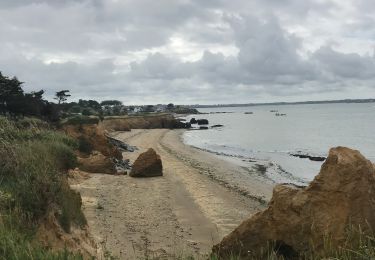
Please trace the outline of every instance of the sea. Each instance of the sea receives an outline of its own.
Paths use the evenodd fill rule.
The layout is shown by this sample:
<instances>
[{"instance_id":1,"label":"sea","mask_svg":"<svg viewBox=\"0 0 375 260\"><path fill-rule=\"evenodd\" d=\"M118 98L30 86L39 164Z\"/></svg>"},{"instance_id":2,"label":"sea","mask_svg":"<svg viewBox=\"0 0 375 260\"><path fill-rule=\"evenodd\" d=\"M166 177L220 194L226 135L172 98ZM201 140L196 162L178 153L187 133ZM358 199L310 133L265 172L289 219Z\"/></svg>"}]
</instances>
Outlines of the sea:
<instances>
[{"instance_id":1,"label":"sea","mask_svg":"<svg viewBox=\"0 0 375 260\"><path fill-rule=\"evenodd\" d=\"M375 103L341 103L337 104L310 104L288 105L270 105L239 107L198 108L198 111L205 114L187 116L186 121L192 118L209 120L208 130L201 130L193 129L185 132L182 139L187 144L214 154L222 159L227 160L250 170L262 172L265 177L275 183L294 183L298 185L304 185L309 182L318 174L323 161L313 161L308 158L296 157L292 154L297 154L322 157L326 157L330 148L338 146L344 146L358 150L371 161L375 162ZM210 128L214 125L224 125L221 127Z\"/></svg>"}]
</instances>

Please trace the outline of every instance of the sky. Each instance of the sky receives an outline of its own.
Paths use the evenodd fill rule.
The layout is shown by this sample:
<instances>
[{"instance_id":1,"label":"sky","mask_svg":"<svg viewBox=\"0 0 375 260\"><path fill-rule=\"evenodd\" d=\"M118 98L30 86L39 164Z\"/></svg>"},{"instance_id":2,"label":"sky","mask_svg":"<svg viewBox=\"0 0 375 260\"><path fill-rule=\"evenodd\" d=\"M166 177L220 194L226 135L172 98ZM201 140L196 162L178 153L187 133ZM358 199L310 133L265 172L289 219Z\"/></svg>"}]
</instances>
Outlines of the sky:
<instances>
[{"instance_id":1,"label":"sky","mask_svg":"<svg viewBox=\"0 0 375 260\"><path fill-rule=\"evenodd\" d=\"M375 0L169 0L0 0L0 71L6 76L17 76L23 83L26 91L43 89L50 100L56 91L69 89L73 97L69 100L88 99L104 100L116 99L128 104L153 104L162 103L189 104L214 104L318 100L356 98L375 98Z\"/></svg>"}]
</instances>

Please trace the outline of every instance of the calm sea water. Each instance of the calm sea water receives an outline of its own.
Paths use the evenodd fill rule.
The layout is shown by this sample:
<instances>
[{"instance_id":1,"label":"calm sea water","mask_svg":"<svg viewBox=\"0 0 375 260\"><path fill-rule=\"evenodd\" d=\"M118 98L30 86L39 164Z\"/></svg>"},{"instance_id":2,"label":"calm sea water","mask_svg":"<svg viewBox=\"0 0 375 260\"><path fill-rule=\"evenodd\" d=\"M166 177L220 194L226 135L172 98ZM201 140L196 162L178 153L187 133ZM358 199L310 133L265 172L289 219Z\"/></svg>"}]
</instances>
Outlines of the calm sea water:
<instances>
[{"instance_id":1,"label":"calm sea water","mask_svg":"<svg viewBox=\"0 0 375 260\"><path fill-rule=\"evenodd\" d=\"M261 106L232 108L228 107L199 109L200 112L209 114L188 116L187 120L192 117L209 119L210 125L223 124L225 127L206 130L189 130L184 135L185 143L214 153L221 157L253 170L260 169L266 177L276 182L286 182L305 183L311 180L319 172L322 162L316 162L291 156L290 153L301 152L313 155L326 156L330 147L345 146L359 150L370 160L375 161L375 103L367 104L339 104L305 105ZM270 110L277 110L280 114L285 112L286 116L277 116ZM233 112L215 114L211 112ZM253 114L245 114L245 112L253 112Z\"/></svg>"}]
</instances>

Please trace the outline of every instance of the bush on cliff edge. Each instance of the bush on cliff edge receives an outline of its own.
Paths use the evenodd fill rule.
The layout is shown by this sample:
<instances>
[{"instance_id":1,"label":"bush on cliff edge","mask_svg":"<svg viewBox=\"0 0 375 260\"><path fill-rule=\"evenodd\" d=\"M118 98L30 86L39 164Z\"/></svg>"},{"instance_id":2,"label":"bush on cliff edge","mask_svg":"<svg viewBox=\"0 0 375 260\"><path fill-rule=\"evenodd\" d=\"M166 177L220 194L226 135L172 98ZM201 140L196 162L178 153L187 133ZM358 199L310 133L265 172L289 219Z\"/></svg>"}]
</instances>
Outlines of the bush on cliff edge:
<instances>
[{"instance_id":1,"label":"bush on cliff edge","mask_svg":"<svg viewBox=\"0 0 375 260\"><path fill-rule=\"evenodd\" d=\"M71 225L81 226L86 224L86 220L81 210L81 197L70 188L66 180L66 170L75 167L77 161L73 150L78 147L76 141L62 134L45 129L37 128L14 123L0 116L0 156L1 160L0 175L0 222L1 226L0 243L0 258L15 259L20 255L25 254L31 256L34 252L37 256L43 254L42 249L33 247L30 242L40 221L51 208L59 208L58 218L64 230L69 233ZM61 259L49 257L46 259ZM51 254L45 251L46 256Z\"/></svg>"}]
</instances>

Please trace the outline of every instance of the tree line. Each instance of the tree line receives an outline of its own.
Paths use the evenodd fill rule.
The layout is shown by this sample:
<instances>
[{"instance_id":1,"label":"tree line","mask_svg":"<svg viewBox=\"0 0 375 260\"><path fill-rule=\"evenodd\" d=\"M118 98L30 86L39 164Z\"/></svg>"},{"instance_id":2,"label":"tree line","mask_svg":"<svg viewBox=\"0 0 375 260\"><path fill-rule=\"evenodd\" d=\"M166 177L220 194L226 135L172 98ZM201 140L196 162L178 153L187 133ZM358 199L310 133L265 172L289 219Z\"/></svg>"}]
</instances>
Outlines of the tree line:
<instances>
[{"instance_id":1,"label":"tree line","mask_svg":"<svg viewBox=\"0 0 375 260\"><path fill-rule=\"evenodd\" d=\"M10 78L3 75L0 71L0 114L14 117L21 116L34 116L44 118L44 119L53 121L58 120L59 114L59 109L57 105L53 103L49 102L43 98L44 90L34 91L27 93L23 90L22 86L23 82L19 81L16 77Z\"/></svg>"},{"instance_id":2,"label":"tree line","mask_svg":"<svg viewBox=\"0 0 375 260\"><path fill-rule=\"evenodd\" d=\"M97 116L102 119L105 116L115 116L124 115L135 110L135 106L124 106L120 100L106 100L99 103L95 100L85 100L81 99L77 102L66 102L71 95L69 90L61 90L56 92L54 97L56 103L47 100L42 97L45 93L45 90L33 91L28 93L23 90L23 86L24 82L19 81L16 77L8 77L3 75L0 70L0 115L3 115L15 118L19 117L32 116L40 118L49 121L56 121L66 117L79 115L86 116ZM187 111L185 107L175 106L171 103L165 106L165 111L180 113L193 113L192 109ZM155 105L147 105L146 106L142 106L140 111L147 113L156 111Z\"/></svg>"},{"instance_id":3,"label":"tree line","mask_svg":"<svg viewBox=\"0 0 375 260\"><path fill-rule=\"evenodd\" d=\"M58 103L50 102L42 97L45 93L45 90L33 91L28 93L23 90L23 86L24 82L19 81L17 77L10 77L4 76L0 71L0 115L14 117L35 116L50 121L57 121L62 117L66 117L71 114L92 115L102 116L109 113L112 115L118 115L126 113L121 101L115 100L107 100L100 103L94 100L83 100L81 99L77 102L66 102L71 95L69 90L61 90L55 93L54 99Z\"/></svg>"}]
</instances>

